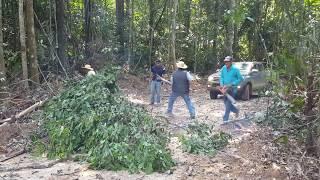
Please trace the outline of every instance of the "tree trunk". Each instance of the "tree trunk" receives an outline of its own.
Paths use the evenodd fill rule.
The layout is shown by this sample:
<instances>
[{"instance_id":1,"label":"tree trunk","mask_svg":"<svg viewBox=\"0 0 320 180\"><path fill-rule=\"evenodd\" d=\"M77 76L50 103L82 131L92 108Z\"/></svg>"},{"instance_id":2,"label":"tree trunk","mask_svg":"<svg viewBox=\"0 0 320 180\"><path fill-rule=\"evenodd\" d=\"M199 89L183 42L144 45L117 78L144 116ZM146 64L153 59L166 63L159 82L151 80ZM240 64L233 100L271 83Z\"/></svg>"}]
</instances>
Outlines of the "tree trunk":
<instances>
[{"instance_id":1,"label":"tree trunk","mask_svg":"<svg viewBox=\"0 0 320 180\"><path fill-rule=\"evenodd\" d=\"M227 21L226 28L226 32L225 47L225 51L226 55L233 56L233 51L234 33L234 20L233 15L234 17L235 0L228 0L226 4L227 4L227 10L229 17Z\"/></svg>"},{"instance_id":2,"label":"tree trunk","mask_svg":"<svg viewBox=\"0 0 320 180\"><path fill-rule=\"evenodd\" d=\"M4 56L3 49L3 35L2 28L3 30L2 23L2 0L0 0L0 84L1 86L5 83L6 79L6 72Z\"/></svg>"},{"instance_id":3,"label":"tree trunk","mask_svg":"<svg viewBox=\"0 0 320 180\"><path fill-rule=\"evenodd\" d=\"M151 67L152 62L153 48L154 29L154 17L155 13L154 4L154 0L148 0L149 8L149 66Z\"/></svg>"},{"instance_id":4,"label":"tree trunk","mask_svg":"<svg viewBox=\"0 0 320 180\"><path fill-rule=\"evenodd\" d=\"M128 56L127 63L129 66L129 70L130 68L131 61L132 57L131 57L132 55L132 51L133 53L132 49L133 45L132 43L133 31L133 10L134 12L133 6L133 2L134 4L133 0L129 1L131 0L126 0L127 8L127 15L128 23L127 23L129 27L128 42Z\"/></svg>"},{"instance_id":5,"label":"tree trunk","mask_svg":"<svg viewBox=\"0 0 320 180\"><path fill-rule=\"evenodd\" d=\"M56 9L55 5L54 7L52 1L53 0L49 0L49 25L48 30L49 34L48 32L49 38L49 51L50 61L54 61L55 57L55 47L53 43L54 43L53 39L54 35L52 27L52 18L55 16L51 15L54 13L52 13L52 9L54 8Z\"/></svg>"},{"instance_id":6,"label":"tree trunk","mask_svg":"<svg viewBox=\"0 0 320 180\"><path fill-rule=\"evenodd\" d=\"M178 3L178 0L173 0L173 11L172 16L171 33L171 47L172 57L172 61L174 65L175 68L176 62L176 54L175 49L176 33L176 19Z\"/></svg>"},{"instance_id":7,"label":"tree trunk","mask_svg":"<svg viewBox=\"0 0 320 180\"><path fill-rule=\"evenodd\" d=\"M22 70L24 83L23 83L25 88L28 89L29 89L28 82L28 65L27 60L26 43L26 35L24 17L24 10L23 12L24 4L24 0L19 0L19 20L20 36L21 54Z\"/></svg>"},{"instance_id":8,"label":"tree trunk","mask_svg":"<svg viewBox=\"0 0 320 180\"><path fill-rule=\"evenodd\" d=\"M186 5L184 19L185 17L184 22L184 24L186 33L186 37L189 33L190 28L191 12L191 4L192 0L186 0Z\"/></svg>"},{"instance_id":9,"label":"tree trunk","mask_svg":"<svg viewBox=\"0 0 320 180\"><path fill-rule=\"evenodd\" d=\"M3 30L2 23L2 0L0 0L0 103L2 102L2 98L3 100L5 96L6 97L5 91L6 93L6 72L4 56L3 47L3 35L2 28Z\"/></svg>"},{"instance_id":10,"label":"tree trunk","mask_svg":"<svg viewBox=\"0 0 320 180\"><path fill-rule=\"evenodd\" d=\"M118 41L120 45L119 53L120 57L120 59L123 59L124 51L124 41L125 43L124 34L124 0L116 0L116 15L117 27L116 34L118 37Z\"/></svg>"},{"instance_id":11,"label":"tree trunk","mask_svg":"<svg viewBox=\"0 0 320 180\"><path fill-rule=\"evenodd\" d=\"M56 10L57 28L57 35L58 39L57 46L58 47L57 52L59 59L64 67L65 69L69 69L69 64L65 56L66 39L65 22L65 9L64 0L56 0Z\"/></svg>"},{"instance_id":12,"label":"tree trunk","mask_svg":"<svg viewBox=\"0 0 320 180\"><path fill-rule=\"evenodd\" d=\"M92 9L91 0L84 0L85 16L84 15L85 21L84 27L85 33L85 57L88 58L91 56L90 47L89 49L89 44L91 40L91 32L90 28L91 24L91 11Z\"/></svg>"},{"instance_id":13,"label":"tree trunk","mask_svg":"<svg viewBox=\"0 0 320 180\"><path fill-rule=\"evenodd\" d=\"M307 153L311 155L315 155L319 156L320 154L320 145L318 141L319 133L319 131L316 124L311 122L314 122L316 118L316 115L312 108L314 108L316 103L315 100L317 96L317 92L315 82L315 76L311 73L310 73L307 78L307 86L306 91L307 89L306 97L306 101L305 103L303 112L305 117L306 124L308 124L308 130L306 140L306 147ZM311 72L315 72L313 66Z\"/></svg>"},{"instance_id":14,"label":"tree trunk","mask_svg":"<svg viewBox=\"0 0 320 180\"><path fill-rule=\"evenodd\" d=\"M212 4L211 0L204 0L205 7L204 8L206 12L208 15L208 19L213 25L211 32L212 35L210 39L212 39L213 40L212 45L212 54L214 67L220 66L218 65L220 64L219 57L219 52L218 48L219 44L219 37L218 39L219 31L219 27L223 18L222 16L222 12L220 11L224 10L221 8L223 2L216 0ZM216 68L212 69L215 70L216 70Z\"/></svg>"},{"instance_id":15,"label":"tree trunk","mask_svg":"<svg viewBox=\"0 0 320 180\"><path fill-rule=\"evenodd\" d=\"M26 0L26 23L27 43L27 53L29 62L30 78L34 83L40 83L39 76L38 64L37 53L36 38L35 34L34 21L33 1L34 0Z\"/></svg>"}]
</instances>

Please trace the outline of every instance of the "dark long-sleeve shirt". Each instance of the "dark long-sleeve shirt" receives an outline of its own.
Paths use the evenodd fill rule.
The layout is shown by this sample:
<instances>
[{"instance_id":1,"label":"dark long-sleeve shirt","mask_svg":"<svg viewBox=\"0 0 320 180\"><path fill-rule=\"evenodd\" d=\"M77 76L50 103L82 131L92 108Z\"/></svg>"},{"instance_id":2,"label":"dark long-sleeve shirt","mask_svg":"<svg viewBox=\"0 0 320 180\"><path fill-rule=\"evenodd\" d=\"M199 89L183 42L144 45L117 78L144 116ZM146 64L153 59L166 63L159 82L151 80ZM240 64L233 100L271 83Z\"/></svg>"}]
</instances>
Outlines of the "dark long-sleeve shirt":
<instances>
[{"instance_id":1,"label":"dark long-sleeve shirt","mask_svg":"<svg viewBox=\"0 0 320 180\"><path fill-rule=\"evenodd\" d=\"M165 74L165 70L164 66L161 65L157 66L159 65L154 65L153 67L152 65L151 72L153 73L152 80L161 81L158 77L157 79L157 75L161 76L160 77L164 76L162 75Z\"/></svg>"}]
</instances>

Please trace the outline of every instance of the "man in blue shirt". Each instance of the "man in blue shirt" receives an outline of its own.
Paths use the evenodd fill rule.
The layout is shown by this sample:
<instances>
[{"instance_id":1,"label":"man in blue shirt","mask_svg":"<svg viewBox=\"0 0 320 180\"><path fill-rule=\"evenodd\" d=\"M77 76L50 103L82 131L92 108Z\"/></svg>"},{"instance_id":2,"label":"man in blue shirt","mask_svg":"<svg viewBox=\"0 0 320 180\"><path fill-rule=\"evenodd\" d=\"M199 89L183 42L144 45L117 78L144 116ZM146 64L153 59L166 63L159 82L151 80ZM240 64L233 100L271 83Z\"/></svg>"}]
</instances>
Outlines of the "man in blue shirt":
<instances>
[{"instance_id":1,"label":"man in blue shirt","mask_svg":"<svg viewBox=\"0 0 320 180\"><path fill-rule=\"evenodd\" d=\"M160 95L161 89L161 81L160 77L162 77L165 72L165 69L163 65L162 65L160 60L156 60L154 67L153 65L151 69L152 75L152 80L150 86L151 94L150 101L150 105L153 105L155 101L155 99L157 103L160 104L160 99L161 99Z\"/></svg>"},{"instance_id":2,"label":"man in blue shirt","mask_svg":"<svg viewBox=\"0 0 320 180\"><path fill-rule=\"evenodd\" d=\"M242 75L240 74L240 70L232 65L232 60L233 60L231 56L227 56L224 60L225 65L222 67L220 77L220 90L222 94L226 94L227 93L233 97L235 97L237 92L237 87L241 82L243 79ZM225 96L224 99L225 109L225 113L223 117L223 119L224 123L228 122L230 112L236 113L236 117L238 117L239 113L239 109L236 108L229 99Z\"/></svg>"}]
</instances>

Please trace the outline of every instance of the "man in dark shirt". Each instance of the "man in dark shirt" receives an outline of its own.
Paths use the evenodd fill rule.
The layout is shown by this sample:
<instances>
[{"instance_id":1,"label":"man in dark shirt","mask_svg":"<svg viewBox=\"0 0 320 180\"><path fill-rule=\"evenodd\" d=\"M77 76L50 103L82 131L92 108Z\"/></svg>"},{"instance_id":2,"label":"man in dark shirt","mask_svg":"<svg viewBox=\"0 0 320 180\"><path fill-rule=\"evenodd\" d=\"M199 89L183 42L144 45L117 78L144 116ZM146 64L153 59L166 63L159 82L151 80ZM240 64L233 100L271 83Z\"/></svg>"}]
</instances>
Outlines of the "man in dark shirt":
<instances>
[{"instance_id":1,"label":"man in dark shirt","mask_svg":"<svg viewBox=\"0 0 320 180\"><path fill-rule=\"evenodd\" d=\"M163 65L162 65L160 60L156 60L154 67L153 65L151 69L152 75L152 80L150 86L151 94L150 101L150 105L153 105L155 102L156 99L156 103L160 104L160 100L161 98L160 94L161 90L161 81L160 77L162 77L165 72L165 69Z\"/></svg>"},{"instance_id":2,"label":"man in dark shirt","mask_svg":"<svg viewBox=\"0 0 320 180\"><path fill-rule=\"evenodd\" d=\"M181 96L184 100L186 104L190 114L190 119L195 119L195 109L191 100L189 96L190 87L190 83L192 79L192 77L189 72L188 72L184 70L188 67L187 66L183 61L177 61L176 65L178 69L174 72L171 78L172 86L172 92L169 98L167 113L167 115L172 116L173 105L177 97Z\"/></svg>"}]
</instances>

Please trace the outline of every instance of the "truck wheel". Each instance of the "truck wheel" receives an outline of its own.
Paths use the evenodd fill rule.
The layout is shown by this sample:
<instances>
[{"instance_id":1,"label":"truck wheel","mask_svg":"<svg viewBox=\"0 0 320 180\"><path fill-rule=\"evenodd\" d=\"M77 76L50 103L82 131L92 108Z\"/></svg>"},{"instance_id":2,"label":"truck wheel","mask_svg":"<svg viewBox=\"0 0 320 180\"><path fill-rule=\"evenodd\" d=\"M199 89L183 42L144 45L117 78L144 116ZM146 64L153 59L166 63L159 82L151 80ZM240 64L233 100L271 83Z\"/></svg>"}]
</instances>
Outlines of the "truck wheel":
<instances>
[{"instance_id":1,"label":"truck wheel","mask_svg":"<svg viewBox=\"0 0 320 180\"><path fill-rule=\"evenodd\" d=\"M214 91L216 90L211 90L209 94L210 94L210 99L217 99L218 95L218 92Z\"/></svg>"},{"instance_id":2,"label":"truck wheel","mask_svg":"<svg viewBox=\"0 0 320 180\"><path fill-rule=\"evenodd\" d=\"M250 99L250 93L251 95L250 91L250 87L251 89L250 84L247 84L244 88L241 98L242 100L246 101Z\"/></svg>"}]
</instances>

